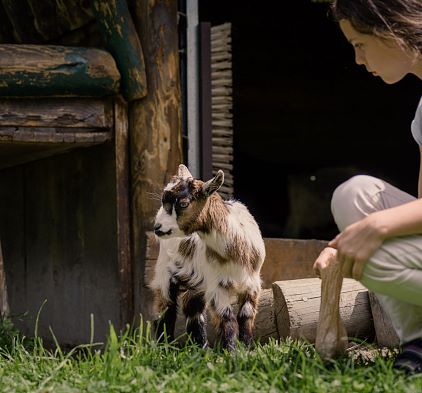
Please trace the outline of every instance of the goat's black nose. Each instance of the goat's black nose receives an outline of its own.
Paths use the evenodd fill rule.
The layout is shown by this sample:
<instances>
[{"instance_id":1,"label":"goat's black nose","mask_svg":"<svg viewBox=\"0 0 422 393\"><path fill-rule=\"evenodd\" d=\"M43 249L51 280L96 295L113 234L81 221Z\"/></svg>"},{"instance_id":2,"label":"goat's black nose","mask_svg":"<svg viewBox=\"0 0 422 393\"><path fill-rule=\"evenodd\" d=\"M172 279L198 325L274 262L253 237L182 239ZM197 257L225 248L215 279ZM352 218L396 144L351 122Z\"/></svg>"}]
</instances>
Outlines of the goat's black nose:
<instances>
[{"instance_id":1,"label":"goat's black nose","mask_svg":"<svg viewBox=\"0 0 422 393\"><path fill-rule=\"evenodd\" d=\"M161 232L160 229L162 226L162 225L158 223L154 225L154 231L157 235L157 232Z\"/></svg>"}]
</instances>

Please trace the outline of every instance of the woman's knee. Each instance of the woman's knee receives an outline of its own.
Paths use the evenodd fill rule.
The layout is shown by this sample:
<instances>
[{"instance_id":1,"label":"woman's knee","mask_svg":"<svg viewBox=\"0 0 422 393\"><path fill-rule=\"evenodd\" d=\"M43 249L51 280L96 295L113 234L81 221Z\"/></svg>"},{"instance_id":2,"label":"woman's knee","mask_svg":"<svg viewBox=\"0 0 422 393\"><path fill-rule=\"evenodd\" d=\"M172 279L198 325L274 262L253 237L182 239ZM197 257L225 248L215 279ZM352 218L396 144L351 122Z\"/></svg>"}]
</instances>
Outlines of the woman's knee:
<instances>
[{"instance_id":1,"label":"woman's knee","mask_svg":"<svg viewBox=\"0 0 422 393\"><path fill-rule=\"evenodd\" d=\"M337 187L333 194L331 202L331 208L334 219L339 229L342 230L349 225L361 219L371 213L378 210L375 202L376 198L374 198L382 189L382 181L374 177L365 175L356 175Z\"/></svg>"}]
</instances>

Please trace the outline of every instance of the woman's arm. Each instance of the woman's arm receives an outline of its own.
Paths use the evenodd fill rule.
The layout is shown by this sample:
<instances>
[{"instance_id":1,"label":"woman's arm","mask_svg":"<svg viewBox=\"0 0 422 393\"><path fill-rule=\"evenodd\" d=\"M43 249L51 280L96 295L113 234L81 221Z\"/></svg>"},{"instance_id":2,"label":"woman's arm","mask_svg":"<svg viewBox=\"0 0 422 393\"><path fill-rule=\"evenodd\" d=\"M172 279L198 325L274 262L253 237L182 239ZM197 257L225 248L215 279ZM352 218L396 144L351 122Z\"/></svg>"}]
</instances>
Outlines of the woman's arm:
<instances>
[{"instance_id":1,"label":"woman's arm","mask_svg":"<svg viewBox=\"0 0 422 393\"><path fill-rule=\"evenodd\" d=\"M420 147L420 167L419 172L418 189L418 197L421 198L422 196L422 147Z\"/></svg>"}]
</instances>

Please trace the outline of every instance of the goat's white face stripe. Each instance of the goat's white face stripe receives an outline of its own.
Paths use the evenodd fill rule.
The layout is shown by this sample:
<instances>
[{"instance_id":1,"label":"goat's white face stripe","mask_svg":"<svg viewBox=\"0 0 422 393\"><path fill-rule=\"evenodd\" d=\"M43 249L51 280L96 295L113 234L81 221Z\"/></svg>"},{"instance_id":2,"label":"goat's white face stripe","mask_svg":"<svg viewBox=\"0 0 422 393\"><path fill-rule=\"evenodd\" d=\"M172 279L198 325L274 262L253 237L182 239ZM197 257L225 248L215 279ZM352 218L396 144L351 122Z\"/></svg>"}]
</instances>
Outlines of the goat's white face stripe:
<instances>
[{"instance_id":1,"label":"goat's white face stripe","mask_svg":"<svg viewBox=\"0 0 422 393\"><path fill-rule=\"evenodd\" d=\"M161 206L157 213L155 220L155 224L161 224L160 230L165 233L171 231L171 236L186 236L179 228L177 222L177 218L174 206L172 206L171 214L168 214L165 209Z\"/></svg>"}]
</instances>

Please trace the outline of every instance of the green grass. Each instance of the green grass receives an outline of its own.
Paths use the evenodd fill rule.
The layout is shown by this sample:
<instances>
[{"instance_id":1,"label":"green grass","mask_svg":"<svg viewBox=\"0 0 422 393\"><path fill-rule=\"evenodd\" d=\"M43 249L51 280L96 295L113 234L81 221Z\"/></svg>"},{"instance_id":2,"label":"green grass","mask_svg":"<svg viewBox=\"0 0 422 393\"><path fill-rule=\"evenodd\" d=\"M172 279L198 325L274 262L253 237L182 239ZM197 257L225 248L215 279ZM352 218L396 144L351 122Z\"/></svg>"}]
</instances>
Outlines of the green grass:
<instances>
[{"instance_id":1,"label":"green grass","mask_svg":"<svg viewBox=\"0 0 422 393\"><path fill-rule=\"evenodd\" d=\"M213 349L201 349L193 345L179 347L170 343L158 344L149 338L149 332L126 332L118 337L111 326L108 342L101 351L94 346L79 346L66 353L58 347L54 350L47 350L39 338L26 342L10 327L1 332L10 334L0 350L0 393L16 392L65 393L88 392L178 392L344 392L422 392L422 377L407 377L391 369L392 357L376 354L369 360L356 351L353 355L330 363L323 363L315 352L313 345L290 340L282 343L273 342L250 349L241 346L231 354Z\"/></svg>"}]
</instances>

